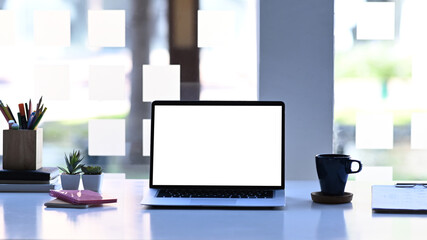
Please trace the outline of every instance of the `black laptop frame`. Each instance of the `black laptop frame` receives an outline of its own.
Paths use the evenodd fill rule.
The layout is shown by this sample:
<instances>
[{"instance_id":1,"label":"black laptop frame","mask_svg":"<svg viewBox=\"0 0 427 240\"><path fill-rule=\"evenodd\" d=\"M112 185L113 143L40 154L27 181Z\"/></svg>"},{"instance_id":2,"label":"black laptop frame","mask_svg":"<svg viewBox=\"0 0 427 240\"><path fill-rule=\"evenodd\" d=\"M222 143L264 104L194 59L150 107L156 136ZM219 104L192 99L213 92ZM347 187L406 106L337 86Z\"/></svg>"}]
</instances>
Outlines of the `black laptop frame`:
<instances>
[{"instance_id":1,"label":"black laptop frame","mask_svg":"<svg viewBox=\"0 0 427 240\"><path fill-rule=\"evenodd\" d=\"M250 190L254 189L267 190L284 190L285 186L285 104L280 101L153 101L151 107L151 131L150 142L151 140L150 149L150 175L149 184L150 188L163 189L169 188L176 189L245 189ZM199 106L280 106L282 109L282 121L281 125L282 131L281 142L282 140L281 157L281 186L238 186L240 185L232 186L226 186L220 185L216 186L212 185L184 185L186 186L178 185L153 185L153 172L154 164L153 166L154 150L154 141L155 107L158 106L163 106L186 106L190 105Z\"/></svg>"}]
</instances>

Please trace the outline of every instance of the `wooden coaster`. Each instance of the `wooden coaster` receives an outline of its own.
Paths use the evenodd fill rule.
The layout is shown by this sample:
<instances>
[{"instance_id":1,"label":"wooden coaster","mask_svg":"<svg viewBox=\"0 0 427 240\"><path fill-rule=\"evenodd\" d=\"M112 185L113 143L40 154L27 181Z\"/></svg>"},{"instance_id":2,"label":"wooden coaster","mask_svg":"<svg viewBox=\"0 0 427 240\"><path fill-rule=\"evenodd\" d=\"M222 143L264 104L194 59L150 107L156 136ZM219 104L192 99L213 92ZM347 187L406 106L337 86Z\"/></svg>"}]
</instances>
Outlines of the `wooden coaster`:
<instances>
[{"instance_id":1,"label":"wooden coaster","mask_svg":"<svg viewBox=\"0 0 427 240\"><path fill-rule=\"evenodd\" d=\"M353 195L352 193L346 192L341 196L336 196L324 195L323 193L319 192L312 192L311 195L312 200L317 203L330 204L337 204L348 203L352 201Z\"/></svg>"}]
</instances>

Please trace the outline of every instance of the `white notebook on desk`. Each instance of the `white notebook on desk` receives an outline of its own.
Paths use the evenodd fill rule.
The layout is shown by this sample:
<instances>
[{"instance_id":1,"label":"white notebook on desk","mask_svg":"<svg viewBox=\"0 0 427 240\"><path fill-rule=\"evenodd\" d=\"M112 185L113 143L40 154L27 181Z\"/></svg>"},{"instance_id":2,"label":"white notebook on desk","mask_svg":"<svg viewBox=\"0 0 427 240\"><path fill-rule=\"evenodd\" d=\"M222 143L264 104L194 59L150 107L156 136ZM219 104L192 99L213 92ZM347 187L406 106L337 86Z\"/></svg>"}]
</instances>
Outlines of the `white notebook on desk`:
<instances>
[{"instance_id":1,"label":"white notebook on desk","mask_svg":"<svg viewBox=\"0 0 427 240\"><path fill-rule=\"evenodd\" d=\"M376 185L372 186L372 209L376 212L420 212L427 213L427 187L424 185L420 185L414 184L413 186L401 187L397 187L394 185Z\"/></svg>"}]
</instances>

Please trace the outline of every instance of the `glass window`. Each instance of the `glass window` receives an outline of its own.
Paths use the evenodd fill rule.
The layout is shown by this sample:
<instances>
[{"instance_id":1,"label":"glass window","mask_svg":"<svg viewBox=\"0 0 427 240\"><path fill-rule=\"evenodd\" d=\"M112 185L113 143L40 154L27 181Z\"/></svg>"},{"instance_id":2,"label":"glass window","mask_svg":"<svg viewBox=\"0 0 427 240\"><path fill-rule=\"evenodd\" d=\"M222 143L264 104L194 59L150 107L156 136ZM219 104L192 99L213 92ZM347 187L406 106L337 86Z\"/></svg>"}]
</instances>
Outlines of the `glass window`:
<instances>
[{"instance_id":1,"label":"glass window","mask_svg":"<svg viewBox=\"0 0 427 240\"><path fill-rule=\"evenodd\" d=\"M76 149L81 150L87 164L101 165L106 172L125 172L128 178L148 178L149 150L148 141L150 117L150 102L157 99L206 100L220 99L225 100L248 100L257 98L256 10L257 0L218 1L200 0L126 0L122 1L108 0L84 0L72 1L26 0L18 1L6 0L0 2L0 80L1 99L16 115L18 104L30 101L35 104L42 95L47 110L39 127L44 129L43 166L64 166L64 154ZM206 29L216 30L207 38L208 44L195 42ZM207 16L222 21L202 23L200 19ZM192 75L196 81L189 84L186 77ZM193 55L188 60L185 53L189 48ZM8 126L2 118L0 125L5 130ZM216 38L216 43L209 43Z\"/></svg>"},{"instance_id":2,"label":"glass window","mask_svg":"<svg viewBox=\"0 0 427 240\"><path fill-rule=\"evenodd\" d=\"M424 12L427 6L426 2L409 0L388 1L335 0L335 97L334 116L335 152L351 154L354 158L363 160L365 170L360 173L360 179L403 180L419 180L427 178L424 169L426 165L427 147L426 115L427 111L426 97L427 81L425 54L426 50L425 43L426 35L423 25L426 16Z\"/></svg>"}]
</instances>

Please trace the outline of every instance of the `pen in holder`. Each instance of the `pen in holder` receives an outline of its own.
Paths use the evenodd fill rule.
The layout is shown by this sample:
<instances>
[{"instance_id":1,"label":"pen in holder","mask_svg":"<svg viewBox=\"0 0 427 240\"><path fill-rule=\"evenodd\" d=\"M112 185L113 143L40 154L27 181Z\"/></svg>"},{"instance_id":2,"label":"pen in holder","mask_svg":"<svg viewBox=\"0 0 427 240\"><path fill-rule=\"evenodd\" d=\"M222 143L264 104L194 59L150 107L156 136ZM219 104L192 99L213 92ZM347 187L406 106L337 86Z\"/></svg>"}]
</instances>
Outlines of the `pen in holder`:
<instances>
[{"instance_id":1,"label":"pen in holder","mask_svg":"<svg viewBox=\"0 0 427 240\"><path fill-rule=\"evenodd\" d=\"M3 130L3 169L12 170L36 170L42 167L42 160L43 138L43 129L39 128L35 130Z\"/></svg>"}]
</instances>

